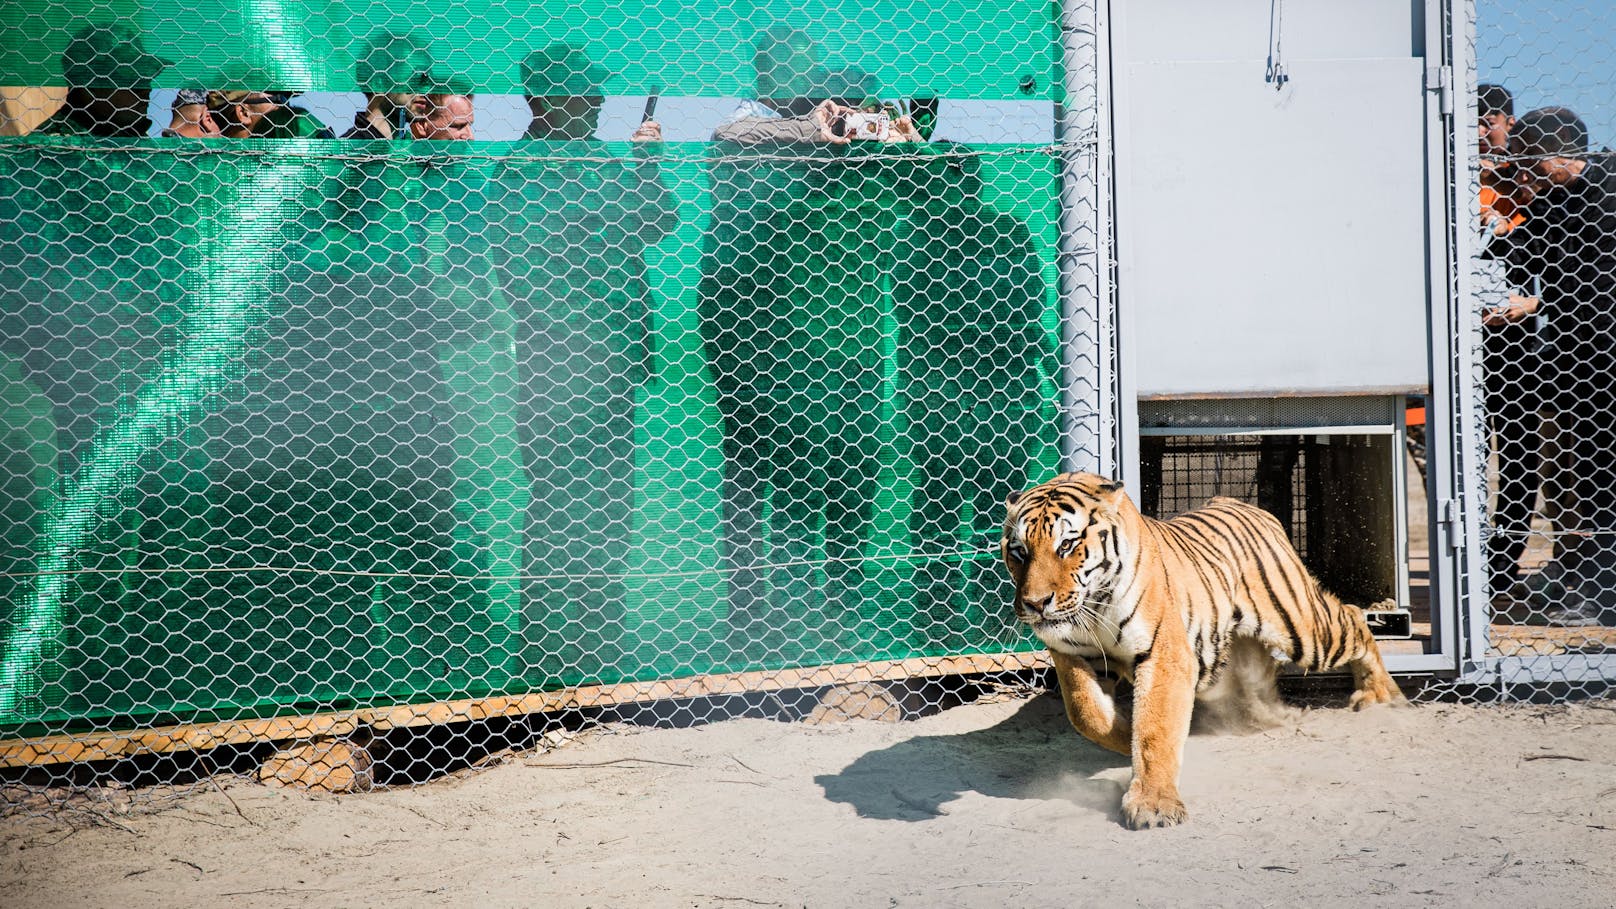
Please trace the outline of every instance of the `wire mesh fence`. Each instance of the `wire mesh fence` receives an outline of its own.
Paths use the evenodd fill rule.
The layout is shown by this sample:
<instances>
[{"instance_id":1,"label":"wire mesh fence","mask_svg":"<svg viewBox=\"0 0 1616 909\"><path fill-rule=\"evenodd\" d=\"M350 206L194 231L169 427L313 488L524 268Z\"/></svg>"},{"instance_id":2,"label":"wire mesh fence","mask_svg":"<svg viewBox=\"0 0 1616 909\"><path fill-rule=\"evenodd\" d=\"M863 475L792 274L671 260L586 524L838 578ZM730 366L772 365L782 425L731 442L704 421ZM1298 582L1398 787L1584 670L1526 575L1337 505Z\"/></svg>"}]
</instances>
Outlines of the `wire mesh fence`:
<instances>
[{"instance_id":1,"label":"wire mesh fence","mask_svg":"<svg viewBox=\"0 0 1616 909\"><path fill-rule=\"evenodd\" d=\"M263 759L271 741L304 743L264 765L267 775L347 785L416 779L460 765L472 737L528 742L581 710L613 709L695 721L738 711L902 713L939 704L952 681L914 699L889 683L1036 667L1033 642L1011 624L995 550L1003 495L1064 467L1117 468L1120 344L1112 276L1105 15L1083 2L908 0L895 4L467 5L386 10L342 2L249 4L205 11L152 4L42 5L1 52L0 239L0 766L41 765L46 783L93 782L134 768L156 781ZM1613 437L1605 190L1606 75L1580 70L1616 16L1589 8L1575 36L1549 10L1481 2L1453 6L1480 83L1509 87L1461 92L1455 118L1478 120L1481 154L1453 149L1455 194L1473 202L1452 275L1468 327L1451 358L1455 420L1431 431L1466 472L1454 508L1482 513L1486 570L1459 571L1467 694L1590 694L1613 679ZM1154 501L1163 516L1234 479L1247 499L1284 486L1308 500L1270 501L1304 548L1326 545L1329 447L1303 440L1183 438L1166 454L1187 502ZM405 755L390 769L369 766L378 739ZM1208 453L1233 473L1190 477ZM1524 114L1580 104L1581 117Z\"/></svg>"},{"instance_id":2,"label":"wire mesh fence","mask_svg":"<svg viewBox=\"0 0 1616 909\"><path fill-rule=\"evenodd\" d=\"M1476 686L1463 689L1475 697L1561 697L1605 693L1616 676L1616 513L1611 512L1613 426L1610 284L1616 278L1608 174L1609 99L1616 76L1603 62L1616 39L1616 14L1596 4L1568 11L1543 3L1507 4L1480 0L1458 20L1475 58L1466 114L1477 126L1475 151L1458 150L1471 166L1458 174L1463 226L1475 239L1456 265L1463 272L1471 367L1456 386L1479 417L1451 438L1466 453L1483 518L1481 561L1463 588L1475 643Z\"/></svg>"},{"instance_id":3,"label":"wire mesh fence","mask_svg":"<svg viewBox=\"0 0 1616 909\"><path fill-rule=\"evenodd\" d=\"M244 41L199 41L193 14L152 4L38 19L1 53L3 82L70 88L7 90L8 138L0 144L0 515L0 762L12 767L66 757L43 771L50 782L93 779L107 763L289 739L309 744L297 759L360 778L362 740L394 730L502 720L536 735L566 711L660 700L721 714L721 696L1028 668L1031 646L1003 613L996 530L1004 495L1061 466L1060 427L1098 423L1094 356L1074 367L1069 350L1101 350L1094 319L1062 330L1061 196L1073 162L1096 168L1093 136L1056 135L1062 46L1046 5L999 1L796 6L788 13L721 3L672 10L533 6L381 12L333 3L238 12ZM323 111L348 100L351 139L326 138L347 125ZM450 747L410 763L453 764Z\"/></svg>"}]
</instances>

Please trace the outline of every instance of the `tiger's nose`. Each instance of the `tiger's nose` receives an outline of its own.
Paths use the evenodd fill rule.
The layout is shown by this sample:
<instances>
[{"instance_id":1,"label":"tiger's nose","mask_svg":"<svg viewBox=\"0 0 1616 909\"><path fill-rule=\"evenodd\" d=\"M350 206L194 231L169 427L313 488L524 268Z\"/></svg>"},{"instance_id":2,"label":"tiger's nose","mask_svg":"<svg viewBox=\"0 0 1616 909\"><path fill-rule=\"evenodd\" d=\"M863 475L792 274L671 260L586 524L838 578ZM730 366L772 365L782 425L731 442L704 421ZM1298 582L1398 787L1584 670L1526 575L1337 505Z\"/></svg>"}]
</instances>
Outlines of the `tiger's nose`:
<instances>
[{"instance_id":1,"label":"tiger's nose","mask_svg":"<svg viewBox=\"0 0 1616 909\"><path fill-rule=\"evenodd\" d=\"M1054 610L1055 595L1051 592L1047 594L1035 594L1022 597L1023 606L1025 611L1036 616L1042 616L1046 615Z\"/></svg>"}]
</instances>

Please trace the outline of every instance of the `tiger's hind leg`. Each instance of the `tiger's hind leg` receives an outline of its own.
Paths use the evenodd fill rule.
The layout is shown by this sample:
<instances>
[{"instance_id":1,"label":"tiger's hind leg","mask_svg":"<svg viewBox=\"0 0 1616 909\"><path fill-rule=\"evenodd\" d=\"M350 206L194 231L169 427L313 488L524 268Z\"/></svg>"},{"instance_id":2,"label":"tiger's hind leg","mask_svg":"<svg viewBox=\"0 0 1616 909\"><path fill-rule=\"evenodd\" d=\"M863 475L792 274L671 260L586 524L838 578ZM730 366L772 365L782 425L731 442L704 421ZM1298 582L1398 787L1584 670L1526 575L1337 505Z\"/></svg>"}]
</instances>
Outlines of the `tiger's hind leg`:
<instances>
[{"instance_id":1,"label":"tiger's hind leg","mask_svg":"<svg viewBox=\"0 0 1616 909\"><path fill-rule=\"evenodd\" d=\"M1371 637L1368 642L1368 647L1364 654L1351 663L1356 689L1348 702L1355 711L1377 704L1396 704L1405 703L1405 697L1385 668L1377 647Z\"/></svg>"},{"instance_id":2,"label":"tiger's hind leg","mask_svg":"<svg viewBox=\"0 0 1616 909\"><path fill-rule=\"evenodd\" d=\"M1300 710L1284 703L1279 695L1277 683L1278 664L1268 647L1256 638L1237 636L1230 642L1227 659L1213 685L1197 695L1191 729L1199 733L1251 733L1294 722L1301 714Z\"/></svg>"},{"instance_id":3,"label":"tiger's hind leg","mask_svg":"<svg viewBox=\"0 0 1616 909\"><path fill-rule=\"evenodd\" d=\"M1335 606L1337 627L1334 631L1345 644L1339 648L1340 655L1330 667L1350 666L1354 676L1355 690L1349 701L1351 708L1357 711L1376 704L1396 704L1405 702L1404 696L1385 668L1377 644L1361 610L1354 606L1339 604Z\"/></svg>"}]
</instances>

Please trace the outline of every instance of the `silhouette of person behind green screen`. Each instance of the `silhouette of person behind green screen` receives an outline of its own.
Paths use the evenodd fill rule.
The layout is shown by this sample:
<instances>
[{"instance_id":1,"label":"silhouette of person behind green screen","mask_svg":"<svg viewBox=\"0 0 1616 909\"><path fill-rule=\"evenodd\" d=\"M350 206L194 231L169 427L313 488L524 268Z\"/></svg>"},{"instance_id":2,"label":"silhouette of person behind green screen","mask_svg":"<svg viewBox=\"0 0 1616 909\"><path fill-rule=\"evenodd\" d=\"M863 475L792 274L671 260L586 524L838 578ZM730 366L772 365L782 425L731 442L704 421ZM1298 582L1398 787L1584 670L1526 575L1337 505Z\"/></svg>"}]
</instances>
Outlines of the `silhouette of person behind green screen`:
<instances>
[{"instance_id":1,"label":"silhouette of person behind green screen","mask_svg":"<svg viewBox=\"0 0 1616 909\"><path fill-rule=\"evenodd\" d=\"M863 609L864 547L870 535L875 487L881 470L885 321L890 311L891 259L904 203L895 188L902 158L875 147L834 148L814 114L827 85L813 40L800 31L777 27L756 42L757 96L717 129L709 158L713 211L704 244L698 307L702 337L715 382L723 432L722 523L724 537L721 558L732 638L748 665L781 659L789 648L824 649Z\"/></svg>"},{"instance_id":2,"label":"silhouette of person behind green screen","mask_svg":"<svg viewBox=\"0 0 1616 909\"><path fill-rule=\"evenodd\" d=\"M653 305L644 252L661 241L676 225L677 209L652 154L661 132L653 121L636 131L633 160L625 160L594 136L608 73L575 47L558 43L527 55L520 69L533 120L517 153L498 167L490 197L504 222L497 244L499 277L513 308L519 387L516 408L517 431L531 488L526 524L526 624L546 675L615 679L631 674L636 631L628 610L627 572L635 501L637 396L653 376L651 320Z\"/></svg>"},{"instance_id":3,"label":"silhouette of person behind green screen","mask_svg":"<svg viewBox=\"0 0 1616 909\"><path fill-rule=\"evenodd\" d=\"M923 557L916 571L916 626L921 642L949 653L969 645L1002 600L991 595L1002 581L996 554L974 557L960 554L995 543L1006 495L1029 484L1028 469L1052 443L1050 422L1042 418L1043 392L1055 366L1051 340L1040 324L1047 301L1039 256L1025 223L984 203L979 156L967 147L938 142L931 147L939 155L916 162L916 204L895 257L905 274L893 287L898 330L898 388L906 414L914 472L910 523L915 545Z\"/></svg>"}]
</instances>

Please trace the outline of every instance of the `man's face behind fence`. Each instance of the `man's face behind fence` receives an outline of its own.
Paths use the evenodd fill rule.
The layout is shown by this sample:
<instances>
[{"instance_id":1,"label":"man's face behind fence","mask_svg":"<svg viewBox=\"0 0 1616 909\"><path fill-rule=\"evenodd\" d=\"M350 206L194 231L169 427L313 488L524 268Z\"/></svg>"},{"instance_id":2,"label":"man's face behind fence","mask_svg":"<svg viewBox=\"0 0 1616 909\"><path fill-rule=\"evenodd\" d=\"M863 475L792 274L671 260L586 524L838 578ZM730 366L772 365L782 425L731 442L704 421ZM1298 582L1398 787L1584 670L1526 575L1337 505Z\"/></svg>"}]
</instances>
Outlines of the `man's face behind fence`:
<instances>
[{"instance_id":1,"label":"man's face behind fence","mask_svg":"<svg viewBox=\"0 0 1616 909\"><path fill-rule=\"evenodd\" d=\"M418 140L465 141L474 139L474 107L469 95L420 95L416 100L416 111L410 127L412 136Z\"/></svg>"},{"instance_id":2,"label":"man's face behind fence","mask_svg":"<svg viewBox=\"0 0 1616 909\"><path fill-rule=\"evenodd\" d=\"M1511 126L1515 123L1513 117L1500 112L1494 112L1480 116L1478 124L1479 154L1489 156L1500 156L1507 153Z\"/></svg>"},{"instance_id":3,"label":"man's face behind fence","mask_svg":"<svg viewBox=\"0 0 1616 909\"><path fill-rule=\"evenodd\" d=\"M1563 107L1548 107L1528 112L1517 119L1510 136L1509 152L1518 162L1515 175L1519 188L1529 195L1540 196L1556 186L1566 186L1577 180L1586 164L1588 138L1586 125L1573 111Z\"/></svg>"}]
</instances>

